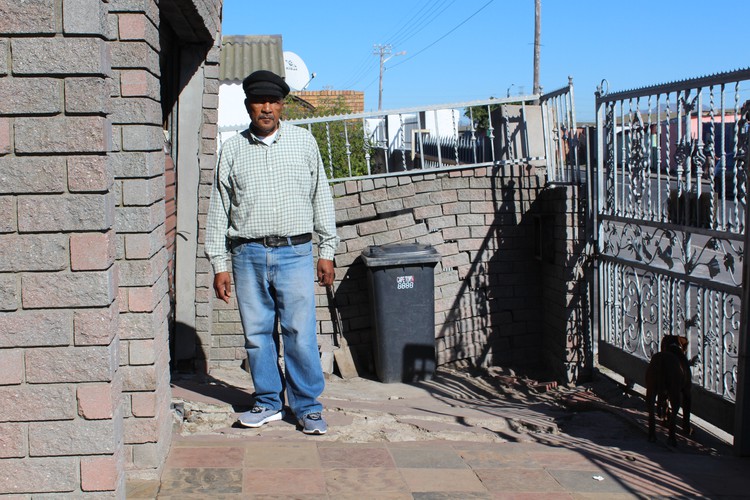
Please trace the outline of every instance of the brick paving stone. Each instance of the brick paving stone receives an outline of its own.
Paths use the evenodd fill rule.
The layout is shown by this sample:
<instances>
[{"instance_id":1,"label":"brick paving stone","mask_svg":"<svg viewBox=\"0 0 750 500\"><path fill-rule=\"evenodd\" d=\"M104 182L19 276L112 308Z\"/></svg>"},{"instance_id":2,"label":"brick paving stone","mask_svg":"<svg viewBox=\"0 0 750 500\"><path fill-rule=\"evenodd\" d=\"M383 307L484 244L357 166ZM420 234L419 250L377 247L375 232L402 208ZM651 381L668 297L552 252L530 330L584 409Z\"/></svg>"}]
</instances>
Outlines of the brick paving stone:
<instances>
[{"instance_id":1,"label":"brick paving stone","mask_svg":"<svg viewBox=\"0 0 750 500\"><path fill-rule=\"evenodd\" d=\"M318 447L321 464L324 468L354 468L369 467L373 468L384 467L395 467L394 461L387 449L380 447L358 447L354 448L350 445L343 445L339 447Z\"/></svg>"},{"instance_id":2,"label":"brick paving stone","mask_svg":"<svg viewBox=\"0 0 750 500\"><path fill-rule=\"evenodd\" d=\"M214 430L212 435L175 435L158 496L138 493L129 480L127 498L234 499L314 498L343 500L402 499L573 499L618 500L637 498L710 498L746 496L750 461L712 452L713 448L680 442L675 450L661 443L647 443L644 431L611 441L612 420L596 415L596 420L583 418L577 427L568 425L558 433L539 432L501 433L508 441L478 432L487 425L482 418L519 418L529 422L536 418L530 409L492 405L473 395L461 399L461 405L417 394L393 398L395 388L378 386L367 391L346 386L346 397L327 402L327 415L353 417L355 430L333 425L329 434L313 439L303 436L289 419L255 430L228 427ZM432 431L405 432L428 415L442 415L444 426ZM466 422L468 427L477 426L473 438L457 441L449 429L454 422ZM380 432L360 428L359 422L370 415L391 417L378 423Z\"/></svg>"},{"instance_id":3,"label":"brick paving stone","mask_svg":"<svg viewBox=\"0 0 750 500\"><path fill-rule=\"evenodd\" d=\"M272 468L285 469L307 469L320 468L320 460L315 442L260 442L249 444L245 450L245 468L268 469Z\"/></svg>"},{"instance_id":4,"label":"brick paving stone","mask_svg":"<svg viewBox=\"0 0 750 500\"><path fill-rule=\"evenodd\" d=\"M201 493L193 494L185 493L181 493L176 495L170 495L159 494L158 497L148 497L151 498L157 498L160 500L206 500L207 496ZM247 496L243 494L220 494L212 493L210 497L211 500L245 500L249 498L256 499L262 497L256 496ZM130 500L130 496L126 498Z\"/></svg>"},{"instance_id":5,"label":"brick paving stone","mask_svg":"<svg viewBox=\"0 0 750 500\"><path fill-rule=\"evenodd\" d=\"M326 484L323 471L319 469L270 469L249 468L244 469L243 492L247 497L254 495L301 495L305 494L317 495L326 493Z\"/></svg>"},{"instance_id":6,"label":"brick paving stone","mask_svg":"<svg viewBox=\"0 0 750 500\"><path fill-rule=\"evenodd\" d=\"M468 466L474 469L509 468L541 468L541 465L526 453L519 451L515 451L515 446L499 446L492 449L470 450L461 450L460 453L463 460Z\"/></svg>"},{"instance_id":7,"label":"brick paving stone","mask_svg":"<svg viewBox=\"0 0 750 500\"><path fill-rule=\"evenodd\" d=\"M494 499L498 497L487 492L459 491L461 492L434 492L430 491L428 492L413 492L411 498L415 500L454 500L458 498L462 500L475 500Z\"/></svg>"},{"instance_id":8,"label":"brick paving stone","mask_svg":"<svg viewBox=\"0 0 750 500\"><path fill-rule=\"evenodd\" d=\"M241 494L243 473L241 468L232 469L210 468L181 468L165 470L162 476L162 482L158 497L165 496L204 495L205 498L223 494Z\"/></svg>"},{"instance_id":9,"label":"brick paving stone","mask_svg":"<svg viewBox=\"0 0 750 500\"><path fill-rule=\"evenodd\" d=\"M487 492L487 489L471 469L421 468L403 468L399 470L412 492L454 492L458 497L458 492Z\"/></svg>"},{"instance_id":10,"label":"brick paving stone","mask_svg":"<svg viewBox=\"0 0 750 500\"><path fill-rule=\"evenodd\" d=\"M567 498L574 498L577 500L632 500L637 497L633 494L619 493L586 493L576 492L574 495ZM495 497L498 498L504 498L502 497Z\"/></svg>"},{"instance_id":11,"label":"brick paving stone","mask_svg":"<svg viewBox=\"0 0 750 500\"><path fill-rule=\"evenodd\" d=\"M334 495L326 496L326 498L338 500L413 500L414 497L412 493L408 492L381 492L371 492L365 493L361 492L351 493L341 493Z\"/></svg>"},{"instance_id":12,"label":"brick paving stone","mask_svg":"<svg viewBox=\"0 0 750 500\"><path fill-rule=\"evenodd\" d=\"M429 446L425 446L421 448L416 447L406 448L391 448L390 451L398 468L424 468L447 469L469 469L457 451L441 447Z\"/></svg>"},{"instance_id":13,"label":"brick paving stone","mask_svg":"<svg viewBox=\"0 0 750 500\"><path fill-rule=\"evenodd\" d=\"M423 450L427 449L448 450L456 451L457 442L445 440L430 440L428 441L420 440L418 441L396 441L387 443L387 447L392 450L407 449L419 449ZM484 446L487 446L487 443L483 443Z\"/></svg>"},{"instance_id":14,"label":"brick paving stone","mask_svg":"<svg viewBox=\"0 0 750 500\"><path fill-rule=\"evenodd\" d=\"M494 492L492 495L493 500L574 500L583 500L578 494L574 495L569 493L554 492L544 493L536 492L532 493L516 492ZM590 500L604 500L608 497L594 497ZM627 500L633 500L633 496L628 496Z\"/></svg>"},{"instance_id":15,"label":"brick paving stone","mask_svg":"<svg viewBox=\"0 0 750 500\"><path fill-rule=\"evenodd\" d=\"M477 475L487 489L492 492L517 492L534 493L539 492L541 493L577 491L563 488L546 470L541 469L474 469Z\"/></svg>"},{"instance_id":16,"label":"brick paving stone","mask_svg":"<svg viewBox=\"0 0 750 500\"><path fill-rule=\"evenodd\" d=\"M152 499L156 498L159 490L160 484L159 480L138 480L134 479L132 480L128 480L126 484L126 498L131 500Z\"/></svg>"},{"instance_id":17,"label":"brick paving stone","mask_svg":"<svg viewBox=\"0 0 750 500\"><path fill-rule=\"evenodd\" d=\"M563 469L588 470L596 471L602 468L596 465L597 457L586 456L579 452L571 450L561 451L556 450L554 451L543 451L528 453L529 456L533 461L546 468Z\"/></svg>"},{"instance_id":18,"label":"brick paving stone","mask_svg":"<svg viewBox=\"0 0 750 500\"><path fill-rule=\"evenodd\" d=\"M185 468L242 468L246 450L242 447L232 447L224 446L222 447L181 447L178 453L171 453L166 462L165 467L174 469Z\"/></svg>"},{"instance_id":19,"label":"brick paving stone","mask_svg":"<svg viewBox=\"0 0 750 500\"><path fill-rule=\"evenodd\" d=\"M632 489L623 483L623 481L605 472L601 472L593 473L589 470L582 471L570 470L548 469L547 472L562 486L564 490L574 492L601 493L634 493ZM602 480L598 480L593 477L603 478Z\"/></svg>"},{"instance_id":20,"label":"brick paving stone","mask_svg":"<svg viewBox=\"0 0 750 500\"><path fill-rule=\"evenodd\" d=\"M409 487L398 470L394 468L339 468L335 469L326 469L324 473L327 491L329 495L336 496L343 494L352 494L357 493L370 494L374 492L393 493L401 492L406 493L410 491Z\"/></svg>"},{"instance_id":21,"label":"brick paving stone","mask_svg":"<svg viewBox=\"0 0 750 500\"><path fill-rule=\"evenodd\" d=\"M182 448L205 447L232 447L239 446L240 442L236 443L228 442L226 437L218 437L214 435L195 435L186 437L178 435L174 435L172 443L172 449L179 447ZM243 446L247 443L241 443Z\"/></svg>"}]
</instances>

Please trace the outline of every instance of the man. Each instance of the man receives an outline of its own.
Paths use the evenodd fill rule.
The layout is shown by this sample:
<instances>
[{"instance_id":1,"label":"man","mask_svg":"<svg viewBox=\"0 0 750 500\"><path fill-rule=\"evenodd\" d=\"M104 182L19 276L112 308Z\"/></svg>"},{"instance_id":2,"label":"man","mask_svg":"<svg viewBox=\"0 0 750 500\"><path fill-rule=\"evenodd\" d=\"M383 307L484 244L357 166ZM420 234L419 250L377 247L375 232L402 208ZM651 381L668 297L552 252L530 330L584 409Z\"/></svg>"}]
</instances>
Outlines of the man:
<instances>
[{"instance_id":1,"label":"man","mask_svg":"<svg viewBox=\"0 0 750 500\"><path fill-rule=\"evenodd\" d=\"M317 143L308 130L287 124L280 120L284 98L291 90L280 76L262 69L251 74L242 82L246 96L245 105L251 120L250 128L227 140L222 147L215 175L208 215L205 249L215 272L214 289L218 299L230 302L231 284L227 263L230 254L239 310L245 336L249 366L255 389L253 408L239 417L240 425L255 428L282 418L284 387L288 404L305 434L325 434L327 427L318 398L324 389L324 379L317 346L314 290L315 270L313 264L311 234L314 230L319 236L319 257L317 265L317 283L322 286L332 286L334 279L333 257L338 240L336 235L334 205ZM285 374L280 371L276 345L272 336L279 321L283 342Z\"/></svg>"}]
</instances>

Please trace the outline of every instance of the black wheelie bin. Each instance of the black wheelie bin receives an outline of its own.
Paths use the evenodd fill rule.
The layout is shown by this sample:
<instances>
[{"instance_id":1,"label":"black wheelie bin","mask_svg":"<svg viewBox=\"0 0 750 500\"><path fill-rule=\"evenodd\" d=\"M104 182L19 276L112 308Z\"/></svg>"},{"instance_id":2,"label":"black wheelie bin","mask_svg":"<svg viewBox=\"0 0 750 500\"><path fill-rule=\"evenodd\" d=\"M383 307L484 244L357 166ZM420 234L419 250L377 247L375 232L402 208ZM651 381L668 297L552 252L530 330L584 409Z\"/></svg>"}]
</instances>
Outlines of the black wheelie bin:
<instances>
[{"instance_id":1,"label":"black wheelie bin","mask_svg":"<svg viewBox=\"0 0 750 500\"><path fill-rule=\"evenodd\" d=\"M377 376L383 383L404 382L410 383L433 378L435 367L434 268L442 256L431 246L415 243L401 243L378 246L370 246L362 252L362 258L367 268L371 310L374 323L374 357Z\"/></svg>"}]
</instances>

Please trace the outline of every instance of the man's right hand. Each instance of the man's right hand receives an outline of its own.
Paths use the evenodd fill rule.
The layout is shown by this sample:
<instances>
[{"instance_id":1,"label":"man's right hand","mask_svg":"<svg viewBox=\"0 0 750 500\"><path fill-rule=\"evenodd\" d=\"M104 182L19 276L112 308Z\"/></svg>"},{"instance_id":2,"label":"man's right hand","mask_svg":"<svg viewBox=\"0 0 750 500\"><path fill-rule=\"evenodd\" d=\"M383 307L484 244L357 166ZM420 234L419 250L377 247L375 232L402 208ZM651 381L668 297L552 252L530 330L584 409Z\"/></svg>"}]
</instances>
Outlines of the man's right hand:
<instances>
[{"instance_id":1,"label":"man's right hand","mask_svg":"<svg viewBox=\"0 0 750 500\"><path fill-rule=\"evenodd\" d=\"M222 300L228 303L231 297L231 280L229 272L220 272L215 275L213 285L215 292L217 298Z\"/></svg>"}]
</instances>

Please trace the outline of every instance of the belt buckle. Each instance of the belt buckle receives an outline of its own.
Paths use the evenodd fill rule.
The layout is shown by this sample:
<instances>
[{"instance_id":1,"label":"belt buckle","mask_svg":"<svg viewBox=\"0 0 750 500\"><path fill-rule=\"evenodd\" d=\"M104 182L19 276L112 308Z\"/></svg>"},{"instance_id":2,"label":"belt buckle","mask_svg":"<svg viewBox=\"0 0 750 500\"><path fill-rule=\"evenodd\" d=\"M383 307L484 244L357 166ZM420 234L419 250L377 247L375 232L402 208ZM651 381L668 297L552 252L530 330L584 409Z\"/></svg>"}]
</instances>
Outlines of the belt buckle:
<instances>
[{"instance_id":1,"label":"belt buckle","mask_svg":"<svg viewBox=\"0 0 750 500\"><path fill-rule=\"evenodd\" d=\"M287 239L285 238L273 236L267 236L263 238L263 242L264 246L269 247L276 248L287 245Z\"/></svg>"}]
</instances>

